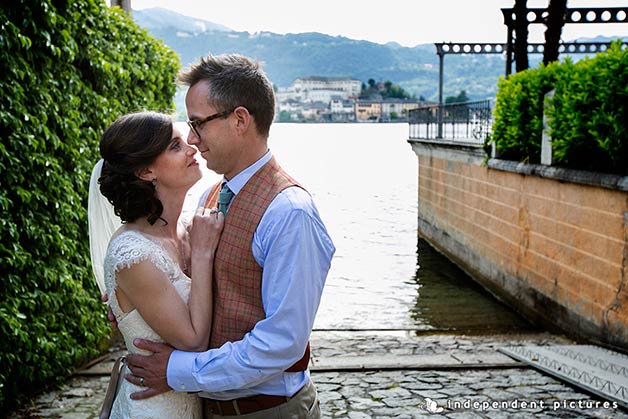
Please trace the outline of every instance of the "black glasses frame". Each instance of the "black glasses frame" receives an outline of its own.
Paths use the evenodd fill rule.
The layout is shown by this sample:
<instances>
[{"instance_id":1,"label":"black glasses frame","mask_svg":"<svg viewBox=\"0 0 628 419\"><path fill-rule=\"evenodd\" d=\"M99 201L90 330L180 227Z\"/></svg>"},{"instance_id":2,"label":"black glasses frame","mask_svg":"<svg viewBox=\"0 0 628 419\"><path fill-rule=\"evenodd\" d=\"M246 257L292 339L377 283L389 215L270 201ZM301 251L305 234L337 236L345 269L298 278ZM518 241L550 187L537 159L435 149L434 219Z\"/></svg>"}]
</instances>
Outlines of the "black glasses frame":
<instances>
[{"instance_id":1,"label":"black glasses frame","mask_svg":"<svg viewBox=\"0 0 628 419\"><path fill-rule=\"evenodd\" d=\"M235 111L235 107L234 109L227 111L220 112L209 116L203 119L194 120L190 120L186 121L187 124L197 137L200 138L200 136L197 128L201 125L211 121L219 118L223 118L229 115Z\"/></svg>"}]
</instances>

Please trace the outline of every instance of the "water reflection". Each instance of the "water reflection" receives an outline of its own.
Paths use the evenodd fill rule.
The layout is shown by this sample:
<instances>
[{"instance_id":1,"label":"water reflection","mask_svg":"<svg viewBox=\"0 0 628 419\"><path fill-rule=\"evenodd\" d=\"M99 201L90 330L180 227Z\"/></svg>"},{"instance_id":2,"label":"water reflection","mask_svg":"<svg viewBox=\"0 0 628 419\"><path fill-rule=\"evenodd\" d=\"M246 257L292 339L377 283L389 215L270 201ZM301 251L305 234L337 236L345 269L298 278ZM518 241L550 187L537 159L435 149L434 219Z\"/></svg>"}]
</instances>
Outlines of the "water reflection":
<instances>
[{"instance_id":1,"label":"water reflection","mask_svg":"<svg viewBox=\"0 0 628 419\"><path fill-rule=\"evenodd\" d=\"M410 313L417 325L417 330L424 331L444 331L471 334L517 332L535 329L532 325L496 299L482 287L473 280L463 271L445 257L430 246L425 240L419 239L417 247L417 260L416 281L419 287L415 305Z\"/></svg>"}]
</instances>

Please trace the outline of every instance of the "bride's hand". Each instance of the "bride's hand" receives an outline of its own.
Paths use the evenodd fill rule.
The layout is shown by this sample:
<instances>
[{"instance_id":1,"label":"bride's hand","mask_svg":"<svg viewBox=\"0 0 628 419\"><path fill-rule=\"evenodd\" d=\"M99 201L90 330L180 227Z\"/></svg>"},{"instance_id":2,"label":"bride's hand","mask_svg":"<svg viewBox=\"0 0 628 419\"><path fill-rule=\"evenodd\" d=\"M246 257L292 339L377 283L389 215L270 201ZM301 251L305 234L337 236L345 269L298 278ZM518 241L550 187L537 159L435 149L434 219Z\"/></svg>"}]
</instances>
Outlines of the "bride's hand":
<instances>
[{"instance_id":1,"label":"bride's hand","mask_svg":"<svg viewBox=\"0 0 628 419\"><path fill-rule=\"evenodd\" d=\"M192 225L189 227L190 243L192 259L196 257L203 258L213 258L214 253L221 235L224 223L224 215L214 209L206 209L200 206L197 210L193 218Z\"/></svg>"}]
</instances>

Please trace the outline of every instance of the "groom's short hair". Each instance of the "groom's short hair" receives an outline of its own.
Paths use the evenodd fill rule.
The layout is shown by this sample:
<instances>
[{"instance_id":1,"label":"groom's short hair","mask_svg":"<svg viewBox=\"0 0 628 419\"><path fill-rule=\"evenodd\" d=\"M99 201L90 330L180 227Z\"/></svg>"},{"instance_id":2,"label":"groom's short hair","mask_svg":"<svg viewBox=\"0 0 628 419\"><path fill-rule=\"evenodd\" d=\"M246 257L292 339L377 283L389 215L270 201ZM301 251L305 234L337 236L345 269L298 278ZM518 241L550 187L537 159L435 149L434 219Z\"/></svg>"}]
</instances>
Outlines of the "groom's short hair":
<instances>
[{"instance_id":1,"label":"groom's short hair","mask_svg":"<svg viewBox=\"0 0 628 419\"><path fill-rule=\"evenodd\" d=\"M260 63L238 54L225 54L216 56L210 55L201 59L199 63L191 65L188 69L181 72L176 80L181 84L192 86L201 81L207 81L210 87L211 95L208 99L208 103L221 111L231 110L239 106L244 106L253 115L258 132L267 138L275 113L275 98L273 86L264 72L260 69Z\"/></svg>"}]
</instances>

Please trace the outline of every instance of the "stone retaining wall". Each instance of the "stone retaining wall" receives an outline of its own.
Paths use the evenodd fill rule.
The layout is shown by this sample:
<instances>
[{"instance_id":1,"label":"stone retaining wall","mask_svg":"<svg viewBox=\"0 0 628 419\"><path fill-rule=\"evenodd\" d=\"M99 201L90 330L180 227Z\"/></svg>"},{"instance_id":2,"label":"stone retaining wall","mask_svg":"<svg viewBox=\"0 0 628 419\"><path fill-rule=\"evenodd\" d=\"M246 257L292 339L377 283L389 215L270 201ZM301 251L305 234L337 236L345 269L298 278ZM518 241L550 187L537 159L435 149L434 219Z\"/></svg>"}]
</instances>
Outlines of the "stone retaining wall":
<instances>
[{"instance_id":1,"label":"stone retaining wall","mask_svg":"<svg viewBox=\"0 0 628 419\"><path fill-rule=\"evenodd\" d=\"M409 140L418 158L419 174L418 209L419 233L493 293L533 321L546 326L553 326L575 337L582 337L628 349L628 294L626 289L628 258L628 177L613 176L502 161L493 159L484 165L484 152L481 147L456 143Z\"/></svg>"}]
</instances>

